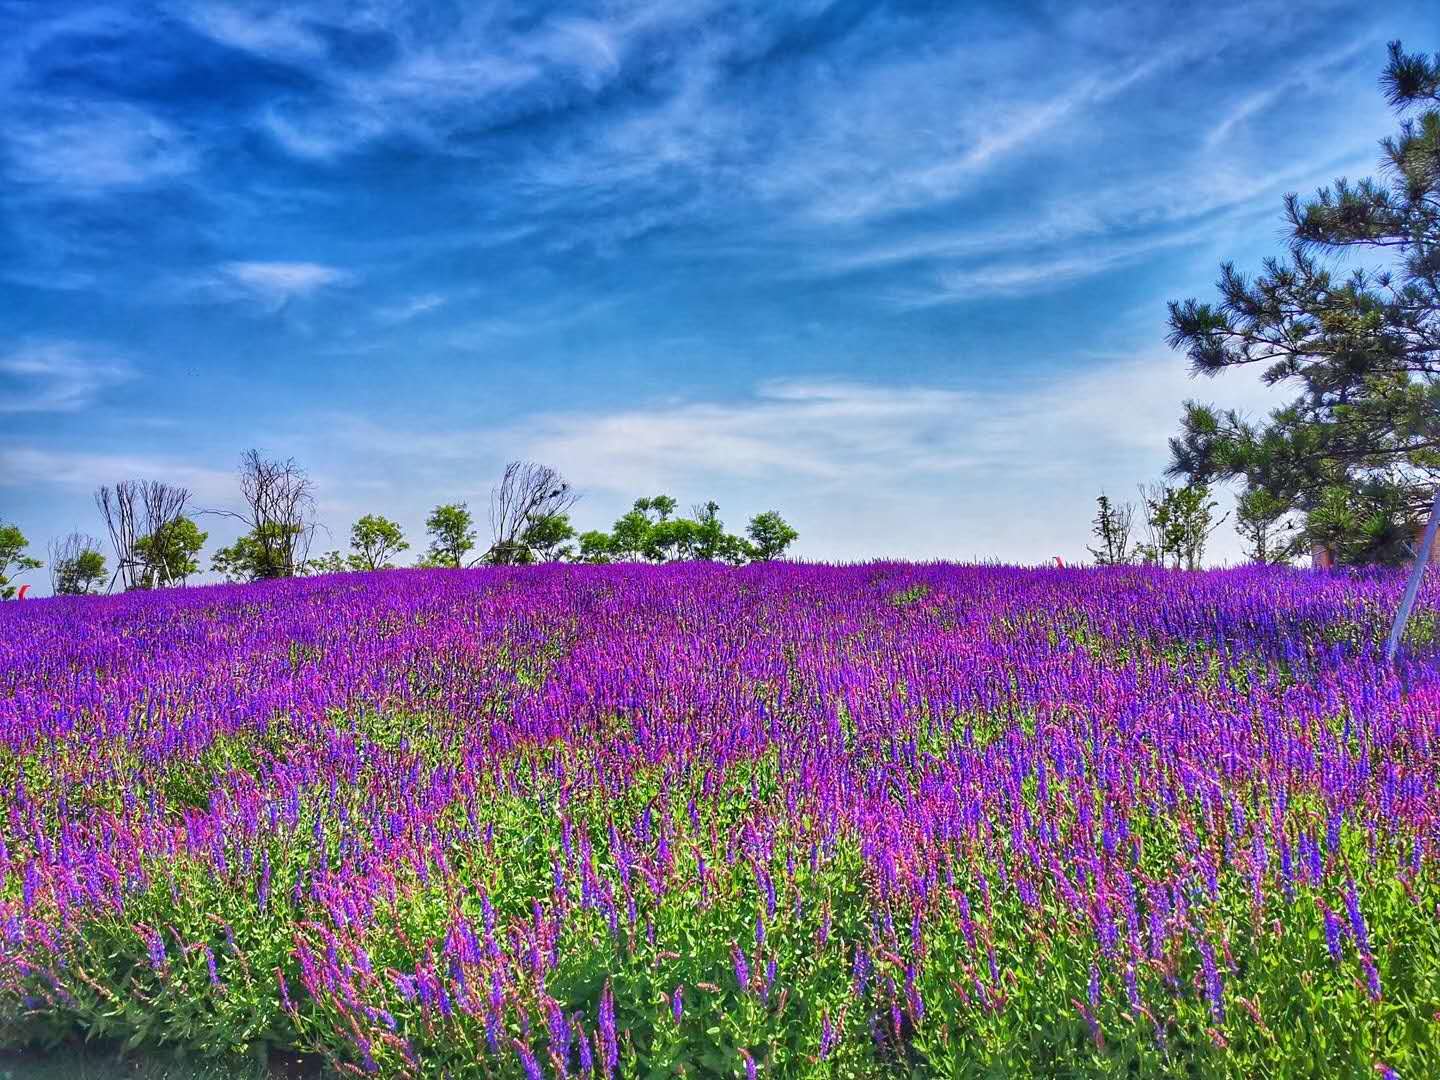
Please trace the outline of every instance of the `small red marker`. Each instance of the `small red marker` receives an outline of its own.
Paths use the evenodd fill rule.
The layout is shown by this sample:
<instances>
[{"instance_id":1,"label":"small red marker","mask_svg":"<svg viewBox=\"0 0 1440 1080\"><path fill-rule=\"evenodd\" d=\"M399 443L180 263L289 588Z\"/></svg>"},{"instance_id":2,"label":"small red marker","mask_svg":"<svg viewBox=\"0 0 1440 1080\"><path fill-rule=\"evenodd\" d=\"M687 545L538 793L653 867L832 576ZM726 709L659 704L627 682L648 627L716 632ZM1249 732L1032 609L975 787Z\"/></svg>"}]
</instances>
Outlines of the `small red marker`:
<instances>
[{"instance_id":1,"label":"small red marker","mask_svg":"<svg viewBox=\"0 0 1440 1080\"><path fill-rule=\"evenodd\" d=\"M1060 568L1064 568L1064 564L1062 558L1056 555L1055 560L1056 566Z\"/></svg>"},{"instance_id":2,"label":"small red marker","mask_svg":"<svg viewBox=\"0 0 1440 1080\"><path fill-rule=\"evenodd\" d=\"M26 584L20 586L17 595L17 600L22 600L26 598L26 595L30 586Z\"/></svg>"}]
</instances>

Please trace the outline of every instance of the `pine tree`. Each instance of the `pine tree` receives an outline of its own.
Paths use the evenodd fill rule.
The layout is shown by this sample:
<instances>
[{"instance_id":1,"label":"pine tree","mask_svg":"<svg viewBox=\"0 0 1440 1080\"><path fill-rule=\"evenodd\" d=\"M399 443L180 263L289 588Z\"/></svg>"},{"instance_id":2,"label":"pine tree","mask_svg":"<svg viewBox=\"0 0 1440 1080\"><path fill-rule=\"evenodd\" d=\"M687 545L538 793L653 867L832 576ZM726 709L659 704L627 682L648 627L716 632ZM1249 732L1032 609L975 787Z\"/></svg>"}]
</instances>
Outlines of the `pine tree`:
<instances>
[{"instance_id":1,"label":"pine tree","mask_svg":"<svg viewBox=\"0 0 1440 1080\"><path fill-rule=\"evenodd\" d=\"M1306 201L1290 195L1285 202L1291 245L1287 257L1268 259L1257 277L1249 278L1227 263L1222 267L1219 303L1177 302L1170 304L1170 344L1185 351L1196 371L1209 375L1240 366L1262 365L1265 382L1298 384L1297 398L1261 422L1188 401L1179 437L1171 440L1172 474L1197 482L1236 478L1290 510L1306 515L1306 538L1332 537L1347 515L1335 513L1342 502L1355 505L1349 519L1359 532L1345 534L1339 548L1345 561L1399 561L1409 552L1408 543L1392 543L1393 537L1411 535L1425 513L1440 472L1440 58L1405 53L1395 41L1381 81L1388 100L1400 113L1419 112L1402 122L1398 136L1383 141L1385 180L1340 181ZM1336 278L1327 264L1353 248L1382 254L1387 265Z\"/></svg>"}]
</instances>

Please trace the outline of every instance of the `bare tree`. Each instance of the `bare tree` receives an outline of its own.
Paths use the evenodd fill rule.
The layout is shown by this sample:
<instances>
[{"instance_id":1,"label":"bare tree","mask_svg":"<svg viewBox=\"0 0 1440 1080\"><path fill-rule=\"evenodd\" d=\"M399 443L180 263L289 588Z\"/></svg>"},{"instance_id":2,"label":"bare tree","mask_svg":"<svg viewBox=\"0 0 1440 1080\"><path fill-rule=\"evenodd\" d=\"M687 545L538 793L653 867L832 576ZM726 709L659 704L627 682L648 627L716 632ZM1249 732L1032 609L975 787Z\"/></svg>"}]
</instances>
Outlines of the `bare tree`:
<instances>
[{"instance_id":1,"label":"bare tree","mask_svg":"<svg viewBox=\"0 0 1440 1080\"><path fill-rule=\"evenodd\" d=\"M135 550L139 541L170 525L183 515L191 497L190 489L158 481L135 480L119 482L112 487L105 485L96 490L95 497L116 555L116 567L110 587L118 578L125 590L141 587L147 580L147 572L151 569ZM156 579L158 584L169 584L161 577Z\"/></svg>"},{"instance_id":2,"label":"bare tree","mask_svg":"<svg viewBox=\"0 0 1440 1080\"><path fill-rule=\"evenodd\" d=\"M239 471L242 495L248 509L243 513L221 511L248 526L255 553L253 569L256 577L293 577L300 573L307 559L316 528L314 486L306 471L291 458L283 460L263 458L258 450L252 449L243 454Z\"/></svg>"},{"instance_id":3,"label":"bare tree","mask_svg":"<svg viewBox=\"0 0 1440 1080\"><path fill-rule=\"evenodd\" d=\"M523 561L529 551L524 541L526 532L540 521L565 513L578 501L579 496L565 479L552 467L531 462L512 461L506 465L500 482L492 489L489 514L493 542L484 561L506 564Z\"/></svg>"},{"instance_id":4,"label":"bare tree","mask_svg":"<svg viewBox=\"0 0 1440 1080\"><path fill-rule=\"evenodd\" d=\"M1166 536L1166 521L1163 511L1168 490L1162 483L1143 483L1138 486L1146 540L1137 545L1136 552L1142 562L1149 564L1164 565L1168 544Z\"/></svg>"},{"instance_id":5,"label":"bare tree","mask_svg":"<svg viewBox=\"0 0 1440 1080\"><path fill-rule=\"evenodd\" d=\"M110 585L112 589L117 578L123 590L129 590L138 576L138 567L134 552L135 545L142 535L134 482L122 481L112 487L104 484L95 491L95 501L106 527L116 558L116 567Z\"/></svg>"}]
</instances>

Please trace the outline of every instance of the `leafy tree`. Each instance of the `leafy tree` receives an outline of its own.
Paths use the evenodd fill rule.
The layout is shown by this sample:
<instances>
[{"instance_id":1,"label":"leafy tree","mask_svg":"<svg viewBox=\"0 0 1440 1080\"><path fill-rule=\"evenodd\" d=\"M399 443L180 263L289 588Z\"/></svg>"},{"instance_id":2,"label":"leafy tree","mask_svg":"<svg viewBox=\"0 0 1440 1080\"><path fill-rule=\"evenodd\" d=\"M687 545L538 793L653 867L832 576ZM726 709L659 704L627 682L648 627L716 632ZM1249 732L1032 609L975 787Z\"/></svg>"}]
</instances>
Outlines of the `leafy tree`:
<instances>
[{"instance_id":1,"label":"leafy tree","mask_svg":"<svg viewBox=\"0 0 1440 1080\"><path fill-rule=\"evenodd\" d=\"M129 480L99 487L95 493L95 501L116 555L116 577L124 590L148 588L147 577L154 578L156 568L137 552L137 546L142 539L160 533L164 528L183 516L191 497L189 489L161 481L147 480Z\"/></svg>"},{"instance_id":2,"label":"leafy tree","mask_svg":"<svg viewBox=\"0 0 1440 1080\"><path fill-rule=\"evenodd\" d=\"M1304 539L1297 525L1290 521L1290 507L1266 489L1257 487L1246 491L1237 499L1236 516L1236 528L1245 544L1245 556L1250 562L1264 564L1285 564L1291 562L1302 550Z\"/></svg>"},{"instance_id":3,"label":"leafy tree","mask_svg":"<svg viewBox=\"0 0 1440 1080\"><path fill-rule=\"evenodd\" d=\"M391 558L409 547L398 524L382 516L376 515L363 515L352 527L350 544L353 552L347 559L349 569L368 571L391 568Z\"/></svg>"},{"instance_id":4,"label":"leafy tree","mask_svg":"<svg viewBox=\"0 0 1440 1080\"><path fill-rule=\"evenodd\" d=\"M634 508L615 522L610 535L609 552L612 558L623 561L647 558L651 550L651 531L658 521L650 516L650 499L640 499L635 503Z\"/></svg>"},{"instance_id":5,"label":"leafy tree","mask_svg":"<svg viewBox=\"0 0 1440 1080\"><path fill-rule=\"evenodd\" d=\"M0 522L0 599L11 599L17 594L18 587L14 582L15 577L26 571L41 568L44 564L39 560L24 554L29 542L17 525Z\"/></svg>"},{"instance_id":6,"label":"leafy tree","mask_svg":"<svg viewBox=\"0 0 1440 1080\"><path fill-rule=\"evenodd\" d=\"M718 505L713 500L692 509L694 527L690 557L698 560L719 561L739 565L754 557L754 551L750 543L743 538L724 532L724 522L720 519Z\"/></svg>"},{"instance_id":7,"label":"leafy tree","mask_svg":"<svg viewBox=\"0 0 1440 1080\"><path fill-rule=\"evenodd\" d=\"M697 505L692 508L692 519L697 527L694 533L692 544L693 557L700 560L712 561L720 559L725 543L724 523L719 516L719 505L712 500L702 505Z\"/></svg>"},{"instance_id":8,"label":"leafy tree","mask_svg":"<svg viewBox=\"0 0 1440 1080\"><path fill-rule=\"evenodd\" d=\"M1125 565L1130 562L1133 554L1130 544L1134 508L1131 503L1114 504L1103 494L1097 498L1098 511L1093 523L1093 533L1100 542L1099 548L1087 548L1099 566Z\"/></svg>"},{"instance_id":9,"label":"leafy tree","mask_svg":"<svg viewBox=\"0 0 1440 1080\"><path fill-rule=\"evenodd\" d=\"M106 557L99 551L92 548L81 551L77 555L58 564L55 568L54 592L58 595L89 595L97 591L107 578Z\"/></svg>"},{"instance_id":10,"label":"leafy tree","mask_svg":"<svg viewBox=\"0 0 1440 1080\"><path fill-rule=\"evenodd\" d=\"M256 579L253 569L261 560L260 551L248 532L237 538L231 546L218 548L211 556L211 570L219 574L229 583L249 582Z\"/></svg>"},{"instance_id":11,"label":"leafy tree","mask_svg":"<svg viewBox=\"0 0 1440 1080\"><path fill-rule=\"evenodd\" d=\"M261 528L242 534L230 547L218 549L212 556L212 569L230 582L247 582L293 576L295 565L290 560L300 540L299 533L308 527L299 521L287 524L272 521ZM273 532L289 532L290 536L273 536ZM307 560L298 565L304 567Z\"/></svg>"},{"instance_id":12,"label":"leafy tree","mask_svg":"<svg viewBox=\"0 0 1440 1080\"><path fill-rule=\"evenodd\" d=\"M137 540L133 547L134 556L141 567L136 587L149 589L171 584L183 584L188 577L198 572L199 564L196 558L208 537L189 517L180 516L163 524L150 534Z\"/></svg>"},{"instance_id":13,"label":"leafy tree","mask_svg":"<svg viewBox=\"0 0 1440 1080\"><path fill-rule=\"evenodd\" d=\"M611 535L599 530L591 530L578 535L578 549L573 556L576 562L596 564L613 562L612 539Z\"/></svg>"},{"instance_id":14,"label":"leafy tree","mask_svg":"<svg viewBox=\"0 0 1440 1080\"><path fill-rule=\"evenodd\" d=\"M592 531L579 535L579 549L572 555L576 561L594 563L644 560L655 562L686 560L722 561L738 565L754 557L755 550L748 540L725 532L718 505L712 501L692 507L692 517L675 517L677 502L672 496L660 495L636 500L629 512L615 522L611 532Z\"/></svg>"},{"instance_id":15,"label":"leafy tree","mask_svg":"<svg viewBox=\"0 0 1440 1080\"><path fill-rule=\"evenodd\" d=\"M781 557L785 551L798 537L798 532L793 528L775 511L766 511L753 517L748 524L746 531L754 548L754 558L761 561L767 561Z\"/></svg>"},{"instance_id":16,"label":"leafy tree","mask_svg":"<svg viewBox=\"0 0 1440 1080\"><path fill-rule=\"evenodd\" d=\"M1290 249L1286 258L1270 258L1253 280L1226 263L1221 270L1219 303L1171 302L1169 341L1186 352L1195 371L1211 375L1232 368L1261 364L1266 383L1296 383L1300 395L1260 423L1195 402L1187 402L1180 435L1171 441L1173 474L1197 483L1238 477L1248 490L1265 490L1280 506L1305 514L1307 538L1335 546L1341 560L1403 560L1409 545L1389 541L1390 534L1408 536L1417 527L1440 471L1440 91L1440 56L1406 55L1395 41L1381 81L1389 103L1399 111L1425 110L1402 123L1398 136L1383 141L1385 180L1339 181L1308 200L1286 197ZM1386 265L1337 278L1326 263L1354 249L1380 252Z\"/></svg>"},{"instance_id":17,"label":"leafy tree","mask_svg":"<svg viewBox=\"0 0 1440 1080\"><path fill-rule=\"evenodd\" d=\"M577 536L567 514L555 513L536 519L513 541L498 541L485 553L484 560L493 565L531 565L542 562L551 562L570 555L573 550L568 542Z\"/></svg>"},{"instance_id":18,"label":"leafy tree","mask_svg":"<svg viewBox=\"0 0 1440 1080\"><path fill-rule=\"evenodd\" d=\"M96 591L106 583L106 558L101 552L101 542L93 537L76 531L51 540L47 546L51 589L54 595L84 595Z\"/></svg>"},{"instance_id":19,"label":"leafy tree","mask_svg":"<svg viewBox=\"0 0 1440 1080\"><path fill-rule=\"evenodd\" d=\"M332 550L305 562L303 572L309 576L315 576L349 572L355 568L350 561L355 556L345 557L337 550Z\"/></svg>"},{"instance_id":20,"label":"leafy tree","mask_svg":"<svg viewBox=\"0 0 1440 1080\"><path fill-rule=\"evenodd\" d=\"M473 518L465 503L438 505L426 520L427 533L433 538L425 561L429 565L444 567L458 568L465 564L464 559L475 546L476 533L473 527Z\"/></svg>"},{"instance_id":21,"label":"leafy tree","mask_svg":"<svg viewBox=\"0 0 1440 1080\"><path fill-rule=\"evenodd\" d=\"M1210 498L1208 486L1195 484L1182 487L1154 486L1142 489L1149 541L1138 548L1143 561L1154 564L1194 570L1199 568L1210 535L1228 518L1228 514L1217 519L1213 515L1219 505Z\"/></svg>"},{"instance_id":22,"label":"leafy tree","mask_svg":"<svg viewBox=\"0 0 1440 1080\"><path fill-rule=\"evenodd\" d=\"M682 518L664 518L650 527L644 552L646 558L653 562L667 562L693 559L697 540L698 525L693 520Z\"/></svg>"},{"instance_id":23,"label":"leafy tree","mask_svg":"<svg viewBox=\"0 0 1440 1080\"><path fill-rule=\"evenodd\" d=\"M1228 513L1217 518L1213 515L1219 504L1211 499L1208 487L1200 484L1190 484L1178 489L1173 497L1172 520L1173 539L1171 546L1186 569L1199 569L1209 538L1229 517Z\"/></svg>"},{"instance_id":24,"label":"leafy tree","mask_svg":"<svg viewBox=\"0 0 1440 1080\"><path fill-rule=\"evenodd\" d=\"M481 557L480 561L492 565L531 565L534 561L529 551L519 540L514 541L503 541L493 544Z\"/></svg>"},{"instance_id":25,"label":"leafy tree","mask_svg":"<svg viewBox=\"0 0 1440 1080\"><path fill-rule=\"evenodd\" d=\"M521 535L520 544L523 549L524 562L552 562L567 556L572 552L569 542L576 538L576 533L567 513L552 513L539 518L531 523Z\"/></svg>"},{"instance_id":26,"label":"leafy tree","mask_svg":"<svg viewBox=\"0 0 1440 1080\"><path fill-rule=\"evenodd\" d=\"M746 563L756 558L756 549L753 543L743 537L727 533L722 536L713 556L715 560L738 566Z\"/></svg>"}]
</instances>

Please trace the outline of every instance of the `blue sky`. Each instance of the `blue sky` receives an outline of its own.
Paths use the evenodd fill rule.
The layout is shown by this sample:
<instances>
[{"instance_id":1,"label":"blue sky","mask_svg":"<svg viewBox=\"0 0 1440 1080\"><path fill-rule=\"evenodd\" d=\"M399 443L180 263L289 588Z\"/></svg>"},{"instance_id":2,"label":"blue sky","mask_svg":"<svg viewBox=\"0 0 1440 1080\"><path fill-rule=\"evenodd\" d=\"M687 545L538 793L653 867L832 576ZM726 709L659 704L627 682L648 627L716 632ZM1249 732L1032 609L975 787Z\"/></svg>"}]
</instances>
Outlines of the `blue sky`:
<instances>
[{"instance_id":1,"label":"blue sky","mask_svg":"<svg viewBox=\"0 0 1440 1080\"><path fill-rule=\"evenodd\" d=\"M731 524L775 506L799 527L803 557L1080 558L1098 490L1124 495L1161 472L1182 400L1191 395L1260 410L1274 397L1246 374L1197 385L1164 343L1165 300L1209 293L1220 259L1251 266L1280 247L1280 196L1375 169L1377 140L1395 127L1375 86L1387 39L1436 48L1429 3L993 4L629 2L565 5L327 0L97 4L0 0L0 484L0 518L19 522L37 546L71 527L98 533L94 485L138 475L188 483L203 506L235 505L234 464L250 445L308 465L336 548L359 513L383 512L403 522L417 551L429 506L463 498L479 511L504 460L529 457L556 465L582 489L581 527L604 527L638 495L666 490L686 505L714 496ZM1239 551L1227 525L1217 538L1217 559ZM212 539L229 539L234 527L209 518Z\"/></svg>"}]
</instances>

